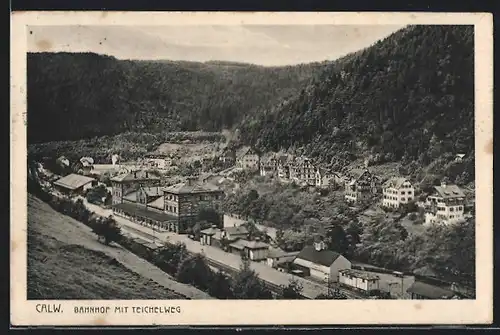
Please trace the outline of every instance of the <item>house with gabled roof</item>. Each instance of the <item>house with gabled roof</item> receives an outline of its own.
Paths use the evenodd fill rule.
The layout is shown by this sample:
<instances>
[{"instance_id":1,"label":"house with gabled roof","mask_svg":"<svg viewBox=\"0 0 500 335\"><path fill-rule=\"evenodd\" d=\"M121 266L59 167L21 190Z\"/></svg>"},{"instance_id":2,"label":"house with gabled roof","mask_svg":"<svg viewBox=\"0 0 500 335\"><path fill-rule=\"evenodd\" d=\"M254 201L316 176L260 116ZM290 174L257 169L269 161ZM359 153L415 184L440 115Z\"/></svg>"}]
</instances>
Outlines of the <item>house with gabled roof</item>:
<instances>
[{"instance_id":1,"label":"house with gabled roof","mask_svg":"<svg viewBox=\"0 0 500 335\"><path fill-rule=\"evenodd\" d=\"M236 163L237 167L241 168L245 170L254 170L258 172L260 163L260 155L255 148L251 147L247 147L237 152Z\"/></svg>"},{"instance_id":2,"label":"house with gabled roof","mask_svg":"<svg viewBox=\"0 0 500 335\"><path fill-rule=\"evenodd\" d=\"M342 255L334 251L327 249L325 242L321 239L316 239L313 245L310 245L303 248L293 261L293 265L298 266L301 268L306 269L310 276L325 282L337 282L338 280L340 270L351 268L351 262Z\"/></svg>"},{"instance_id":3,"label":"house with gabled roof","mask_svg":"<svg viewBox=\"0 0 500 335\"><path fill-rule=\"evenodd\" d=\"M267 243L261 241L257 238L256 240L251 241L243 239L239 239L229 244L229 249L232 253L243 254L249 259L253 261L258 261L265 260L267 257L269 246Z\"/></svg>"},{"instance_id":4,"label":"house with gabled roof","mask_svg":"<svg viewBox=\"0 0 500 335\"><path fill-rule=\"evenodd\" d=\"M427 197L425 204L425 224L436 224L434 223L449 224L456 223L464 220L465 193L456 185L443 183L439 186L434 186L434 191L431 195Z\"/></svg>"},{"instance_id":5,"label":"house with gabled roof","mask_svg":"<svg viewBox=\"0 0 500 335\"><path fill-rule=\"evenodd\" d=\"M336 187L337 183L336 181L341 177L336 173L320 167L321 168L317 168L315 176L315 183L316 187L325 188L327 188L332 187L332 188Z\"/></svg>"},{"instance_id":6,"label":"house with gabled roof","mask_svg":"<svg viewBox=\"0 0 500 335\"><path fill-rule=\"evenodd\" d=\"M84 194L85 191L91 188L97 184L97 180L93 178L77 174L71 174L59 179L53 183L56 189L57 189L63 193L71 195Z\"/></svg>"},{"instance_id":7,"label":"house with gabled roof","mask_svg":"<svg viewBox=\"0 0 500 335\"><path fill-rule=\"evenodd\" d=\"M386 181L382 186L383 199L382 200L382 205L387 208L398 208L402 205L409 203L415 199L415 191L414 187L410 181L406 178L402 177L393 177Z\"/></svg>"},{"instance_id":8,"label":"house with gabled roof","mask_svg":"<svg viewBox=\"0 0 500 335\"><path fill-rule=\"evenodd\" d=\"M381 186L381 182L379 178L370 172L368 168L356 168L349 171L344 175L345 185L345 200L350 203L355 203L366 198L372 194L380 193Z\"/></svg>"}]
</instances>

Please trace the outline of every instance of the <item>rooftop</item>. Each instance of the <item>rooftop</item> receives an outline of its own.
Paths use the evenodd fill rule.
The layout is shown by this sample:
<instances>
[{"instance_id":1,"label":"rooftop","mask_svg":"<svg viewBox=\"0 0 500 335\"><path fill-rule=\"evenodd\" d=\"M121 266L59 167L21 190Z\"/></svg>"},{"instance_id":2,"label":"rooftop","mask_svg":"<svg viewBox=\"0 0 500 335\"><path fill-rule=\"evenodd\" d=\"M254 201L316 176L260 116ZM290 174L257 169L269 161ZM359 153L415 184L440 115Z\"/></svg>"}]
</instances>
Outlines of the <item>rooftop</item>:
<instances>
[{"instance_id":1,"label":"rooftop","mask_svg":"<svg viewBox=\"0 0 500 335\"><path fill-rule=\"evenodd\" d=\"M127 172L122 174L111 178L111 181L120 182L127 182L137 180L159 180L161 179L157 176L147 171L141 170L137 170L139 171Z\"/></svg>"},{"instance_id":2,"label":"rooftop","mask_svg":"<svg viewBox=\"0 0 500 335\"><path fill-rule=\"evenodd\" d=\"M270 246L269 245L263 242L259 241L251 241L240 239L230 244L230 246L239 250L243 250L244 248L253 249L266 249Z\"/></svg>"},{"instance_id":3,"label":"rooftop","mask_svg":"<svg viewBox=\"0 0 500 335\"><path fill-rule=\"evenodd\" d=\"M210 227L210 228L202 230L200 233L205 235L209 235L211 236L221 232L221 230L217 228Z\"/></svg>"},{"instance_id":4,"label":"rooftop","mask_svg":"<svg viewBox=\"0 0 500 335\"><path fill-rule=\"evenodd\" d=\"M224 230L225 231L230 234L248 234L248 229L244 226L238 226L234 227L225 227Z\"/></svg>"},{"instance_id":5,"label":"rooftop","mask_svg":"<svg viewBox=\"0 0 500 335\"><path fill-rule=\"evenodd\" d=\"M409 180L403 177L394 177L392 178L391 178L384 183L383 187L390 188L395 188L399 189L402 185L405 182Z\"/></svg>"},{"instance_id":6,"label":"rooftop","mask_svg":"<svg viewBox=\"0 0 500 335\"><path fill-rule=\"evenodd\" d=\"M54 184L63 187L67 189L73 190L83 186L91 182L95 181L95 179L93 178L77 174L70 174L56 181Z\"/></svg>"},{"instance_id":7,"label":"rooftop","mask_svg":"<svg viewBox=\"0 0 500 335\"><path fill-rule=\"evenodd\" d=\"M289 252L282 250L278 248L269 248L269 252L268 257L271 258L276 258L288 256L293 257L291 256L296 256L301 252Z\"/></svg>"},{"instance_id":8,"label":"rooftop","mask_svg":"<svg viewBox=\"0 0 500 335\"><path fill-rule=\"evenodd\" d=\"M440 287L419 281L415 281L407 290L408 293L413 293L431 299L449 299L456 295L455 293L450 290L445 289Z\"/></svg>"},{"instance_id":9,"label":"rooftop","mask_svg":"<svg viewBox=\"0 0 500 335\"><path fill-rule=\"evenodd\" d=\"M297 256L297 259L302 259L318 264L329 267L333 264L337 258L341 256L339 253L329 250L324 250L318 251L312 246L305 246L300 252Z\"/></svg>"},{"instance_id":10,"label":"rooftop","mask_svg":"<svg viewBox=\"0 0 500 335\"><path fill-rule=\"evenodd\" d=\"M434 187L437 194L441 197L446 199L457 198L463 198L466 196L465 195L461 189L456 185L452 184L448 185L444 185Z\"/></svg>"},{"instance_id":11,"label":"rooftop","mask_svg":"<svg viewBox=\"0 0 500 335\"><path fill-rule=\"evenodd\" d=\"M142 187L142 189L146 194L149 197L163 196L163 190L158 186L154 187Z\"/></svg>"},{"instance_id":12,"label":"rooftop","mask_svg":"<svg viewBox=\"0 0 500 335\"><path fill-rule=\"evenodd\" d=\"M164 209L165 200L164 196L160 196L160 197L151 202L147 204L149 208L150 207L151 207L162 210Z\"/></svg>"},{"instance_id":13,"label":"rooftop","mask_svg":"<svg viewBox=\"0 0 500 335\"><path fill-rule=\"evenodd\" d=\"M131 203L123 203L114 205L112 207L123 211L129 215L137 216L156 221L162 222L178 220L176 216L166 214L166 213L149 210L143 205L139 205Z\"/></svg>"},{"instance_id":14,"label":"rooftop","mask_svg":"<svg viewBox=\"0 0 500 335\"><path fill-rule=\"evenodd\" d=\"M164 188L163 191L166 192L176 194L186 194L197 193L218 192L223 192L220 188L212 184L208 183L203 184L195 181L189 181L184 183L180 183Z\"/></svg>"},{"instance_id":15,"label":"rooftop","mask_svg":"<svg viewBox=\"0 0 500 335\"><path fill-rule=\"evenodd\" d=\"M371 273L359 270L351 269L345 269L338 271L341 273L355 277L367 280L379 280L380 278L379 276Z\"/></svg>"}]
</instances>

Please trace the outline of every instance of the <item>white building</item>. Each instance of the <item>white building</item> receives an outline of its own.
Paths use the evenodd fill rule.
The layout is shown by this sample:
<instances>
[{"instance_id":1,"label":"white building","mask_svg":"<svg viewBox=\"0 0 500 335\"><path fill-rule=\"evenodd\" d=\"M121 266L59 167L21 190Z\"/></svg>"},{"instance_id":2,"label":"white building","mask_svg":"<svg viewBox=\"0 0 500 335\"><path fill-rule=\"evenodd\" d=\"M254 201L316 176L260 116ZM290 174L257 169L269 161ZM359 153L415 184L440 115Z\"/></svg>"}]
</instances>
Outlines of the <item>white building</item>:
<instances>
[{"instance_id":1,"label":"white building","mask_svg":"<svg viewBox=\"0 0 500 335\"><path fill-rule=\"evenodd\" d=\"M333 187L336 185L336 181L337 179L338 181L339 177L336 173L333 172L333 173L321 168L316 169L315 179L316 179L315 183L316 187L326 188L329 187Z\"/></svg>"},{"instance_id":2,"label":"white building","mask_svg":"<svg viewBox=\"0 0 500 335\"><path fill-rule=\"evenodd\" d=\"M255 170L255 171L259 170L260 161L260 157L256 150L252 148L246 148L237 153L237 159L236 161L237 167L241 168L245 170Z\"/></svg>"},{"instance_id":3,"label":"white building","mask_svg":"<svg viewBox=\"0 0 500 335\"><path fill-rule=\"evenodd\" d=\"M375 290L379 290L379 276L373 274L358 270L350 269L339 270L339 283L368 293Z\"/></svg>"},{"instance_id":4,"label":"white building","mask_svg":"<svg viewBox=\"0 0 500 335\"><path fill-rule=\"evenodd\" d=\"M459 222L464 220L465 193L456 185L447 185L443 183L441 186L435 186L433 194L427 198L425 205L425 223L428 224L440 223L445 224L450 224Z\"/></svg>"},{"instance_id":5,"label":"white building","mask_svg":"<svg viewBox=\"0 0 500 335\"><path fill-rule=\"evenodd\" d=\"M392 178L385 182L382 188L383 190L383 195L382 206L389 208L398 208L402 205L407 203L413 201L415 197L415 192L414 188L412 184L408 179L404 178Z\"/></svg>"},{"instance_id":6,"label":"white building","mask_svg":"<svg viewBox=\"0 0 500 335\"><path fill-rule=\"evenodd\" d=\"M342 270L351 268L351 262L339 253L326 249L326 244L322 241L316 241L313 246L307 246L298 254L293 262L293 264L309 269L310 276L326 282L331 281L335 282L338 281L339 271Z\"/></svg>"}]
</instances>

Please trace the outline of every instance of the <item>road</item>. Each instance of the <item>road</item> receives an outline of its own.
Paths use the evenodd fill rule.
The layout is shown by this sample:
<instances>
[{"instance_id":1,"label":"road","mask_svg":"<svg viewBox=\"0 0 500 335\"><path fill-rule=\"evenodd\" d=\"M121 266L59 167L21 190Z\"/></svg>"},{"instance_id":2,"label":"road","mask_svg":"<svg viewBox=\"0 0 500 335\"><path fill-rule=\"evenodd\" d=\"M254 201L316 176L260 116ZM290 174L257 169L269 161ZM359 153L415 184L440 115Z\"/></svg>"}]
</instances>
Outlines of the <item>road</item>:
<instances>
[{"instance_id":1,"label":"road","mask_svg":"<svg viewBox=\"0 0 500 335\"><path fill-rule=\"evenodd\" d=\"M221 263L234 270L239 270L241 263L241 256L225 252L218 248L201 244L188 238L187 235L179 235L172 232L162 232L154 231L150 228L138 224L119 216L114 215L116 222L121 226L123 230L134 235L153 241L157 241L161 243L184 243L188 251L201 254L215 262ZM306 298L313 299L320 294L327 292L327 287L308 280L275 270L264 263L252 262L251 267L262 280L269 282L275 285L282 285L287 286L291 279L297 280L303 287L302 293ZM84 200L85 205L92 211L99 215L106 216L112 215L112 211L96 205L91 204Z\"/></svg>"}]
</instances>

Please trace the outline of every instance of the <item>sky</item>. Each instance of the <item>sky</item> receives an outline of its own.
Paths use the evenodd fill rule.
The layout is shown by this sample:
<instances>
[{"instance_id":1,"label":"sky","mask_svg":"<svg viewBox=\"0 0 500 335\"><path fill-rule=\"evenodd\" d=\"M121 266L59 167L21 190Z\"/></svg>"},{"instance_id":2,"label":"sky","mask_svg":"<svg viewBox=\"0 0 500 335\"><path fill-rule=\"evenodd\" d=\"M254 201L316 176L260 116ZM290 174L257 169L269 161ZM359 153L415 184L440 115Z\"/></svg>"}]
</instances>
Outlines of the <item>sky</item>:
<instances>
[{"instance_id":1,"label":"sky","mask_svg":"<svg viewBox=\"0 0 500 335\"><path fill-rule=\"evenodd\" d=\"M73 26L28 26L28 51L33 52L47 51L84 52L91 52L110 55L120 59L165 60L204 61L217 60L250 63L267 66L285 65L337 59L347 54L369 46L403 27L393 25L255 25L144 26Z\"/></svg>"}]
</instances>

